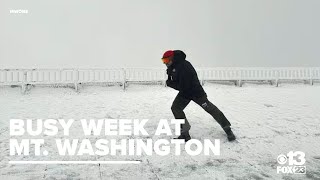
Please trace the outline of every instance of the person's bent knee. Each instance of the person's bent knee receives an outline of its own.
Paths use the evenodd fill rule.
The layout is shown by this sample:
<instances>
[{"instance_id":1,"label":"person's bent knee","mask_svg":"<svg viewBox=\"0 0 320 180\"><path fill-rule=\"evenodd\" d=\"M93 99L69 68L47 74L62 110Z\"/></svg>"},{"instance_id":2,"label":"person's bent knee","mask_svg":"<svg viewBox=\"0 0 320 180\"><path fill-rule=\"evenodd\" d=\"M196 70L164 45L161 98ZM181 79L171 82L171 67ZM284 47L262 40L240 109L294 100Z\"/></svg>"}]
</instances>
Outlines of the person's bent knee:
<instances>
[{"instance_id":1,"label":"person's bent knee","mask_svg":"<svg viewBox=\"0 0 320 180\"><path fill-rule=\"evenodd\" d=\"M180 111L178 110L180 109L176 106L172 105L171 108L172 112Z\"/></svg>"}]
</instances>

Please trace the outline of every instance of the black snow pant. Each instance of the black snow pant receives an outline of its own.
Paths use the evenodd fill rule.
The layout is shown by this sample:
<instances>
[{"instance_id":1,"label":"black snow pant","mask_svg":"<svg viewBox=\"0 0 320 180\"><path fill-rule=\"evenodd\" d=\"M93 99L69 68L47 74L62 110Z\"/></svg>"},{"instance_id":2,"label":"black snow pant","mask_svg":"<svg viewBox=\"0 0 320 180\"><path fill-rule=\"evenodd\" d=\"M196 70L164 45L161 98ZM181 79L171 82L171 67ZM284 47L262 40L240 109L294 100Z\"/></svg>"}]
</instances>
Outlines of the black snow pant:
<instances>
[{"instance_id":1,"label":"black snow pant","mask_svg":"<svg viewBox=\"0 0 320 180\"><path fill-rule=\"evenodd\" d=\"M174 100L171 109L176 120L177 119L185 119L185 124L181 124L181 134L185 133L189 131L191 127L187 119L186 118L184 111L185 107L189 104L191 100L198 104L199 105L207 112L219 123L222 128L229 127L232 125L230 123L221 111L213 104L208 100L206 95L202 97L198 98L193 98L189 99L182 96L179 93Z\"/></svg>"}]
</instances>

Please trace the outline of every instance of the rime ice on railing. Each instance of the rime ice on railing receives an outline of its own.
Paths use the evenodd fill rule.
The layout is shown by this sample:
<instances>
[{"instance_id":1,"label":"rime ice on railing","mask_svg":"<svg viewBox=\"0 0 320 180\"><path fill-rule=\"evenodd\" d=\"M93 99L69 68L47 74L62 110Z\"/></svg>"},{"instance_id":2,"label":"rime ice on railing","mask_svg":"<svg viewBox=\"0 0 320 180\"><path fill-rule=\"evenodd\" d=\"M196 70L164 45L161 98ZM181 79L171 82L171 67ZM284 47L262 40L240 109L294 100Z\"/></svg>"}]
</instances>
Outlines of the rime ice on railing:
<instances>
[{"instance_id":1,"label":"rime ice on railing","mask_svg":"<svg viewBox=\"0 0 320 180\"><path fill-rule=\"evenodd\" d=\"M65 84L74 83L75 85L81 83L95 83L99 82L114 83L119 83L124 85L131 82L160 82L164 83L167 77L165 69L153 68L130 68L106 69L100 68L102 69L0 69L0 85L15 85L36 84ZM314 80L320 80L320 67L272 67L268 68L262 67L250 67L246 68L242 67L217 67L215 68L197 68L197 71L199 79L202 83L213 80L218 81L222 80L227 81L238 81L241 86L241 81L252 80L268 80L277 82L280 80L308 80L312 84Z\"/></svg>"}]
</instances>

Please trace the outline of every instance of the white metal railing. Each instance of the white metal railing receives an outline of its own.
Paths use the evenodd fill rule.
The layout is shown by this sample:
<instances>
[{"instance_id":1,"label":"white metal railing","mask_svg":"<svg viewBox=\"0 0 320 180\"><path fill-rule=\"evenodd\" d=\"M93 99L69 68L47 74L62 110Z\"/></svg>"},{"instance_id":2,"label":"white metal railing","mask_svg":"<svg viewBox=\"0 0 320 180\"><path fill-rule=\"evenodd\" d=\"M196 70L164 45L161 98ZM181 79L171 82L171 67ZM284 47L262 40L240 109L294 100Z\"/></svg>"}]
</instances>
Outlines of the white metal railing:
<instances>
[{"instance_id":1,"label":"white metal railing","mask_svg":"<svg viewBox=\"0 0 320 180\"><path fill-rule=\"evenodd\" d=\"M124 78L124 69L2 69L0 72L0 85L9 85L32 84L46 84L67 83L71 83L94 82L122 82Z\"/></svg>"},{"instance_id":2,"label":"white metal railing","mask_svg":"<svg viewBox=\"0 0 320 180\"><path fill-rule=\"evenodd\" d=\"M77 78L73 80L78 83L93 82L122 82L124 79L124 69L119 69L121 68L117 69L76 69L74 70L77 75Z\"/></svg>"},{"instance_id":3,"label":"white metal railing","mask_svg":"<svg viewBox=\"0 0 320 180\"><path fill-rule=\"evenodd\" d=\"M96 69L0 69L0 85L15 85L36 84L49 84L72 83L78 84L79 83L102 82L126 84L132 82L164 82L167 78L165 69L157 68L137 68L101 69L94 68ZM214 80L225 80L238 81L241 86L241 81L252 80L273 80L277 82L280 80L308 80L312 83L313 80L320 80L320 67L272 67L268 68L264 67L217 67L215 68L197 68L198 77L202 82Z\"/></svg>"},{"instance_id":4,"label":"white metal railing","mask_svg":"<svg viewBox=\"0 0 320 180\"><path fill-rule=\"evenodd\" d=\"M209 68L201 69L202 72L201 77L204 81L211 80L320 80L320 67L307 68L299 67L290 67L276 68L254 67L250 67L248 68Z\"/></svg>"},{"instance_id":5,"label":"white metal railing","mask_svg":"<svg viewBox=\"0 0 320 180\"><path fill-rule=\"evenodd\" d=\"M125 70L124 68L126 81L145 82L164 81L167 77L165 69L155 68L126 68Z\"/></svg>"}]
</instances>

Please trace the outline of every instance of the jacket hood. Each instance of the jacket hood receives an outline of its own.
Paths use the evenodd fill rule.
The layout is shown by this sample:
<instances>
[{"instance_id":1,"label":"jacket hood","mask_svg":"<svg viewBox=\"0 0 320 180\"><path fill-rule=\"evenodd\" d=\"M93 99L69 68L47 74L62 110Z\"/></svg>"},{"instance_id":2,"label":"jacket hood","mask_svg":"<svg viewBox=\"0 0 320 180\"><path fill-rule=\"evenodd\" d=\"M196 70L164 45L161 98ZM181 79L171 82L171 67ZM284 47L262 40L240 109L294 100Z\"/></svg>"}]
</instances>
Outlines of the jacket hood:
<instances>
[{"instance_id":1,"label":"jacket hood","mask_svg":"<svg viewBox=\"0 0 320 180\"><path fill-rule=\"evenodd\" d=\"M186 57L186 55L183 51L179 50L174 50L173 64L176 64L180 62L185 61Z\"/></svg>"}]
</instances>

